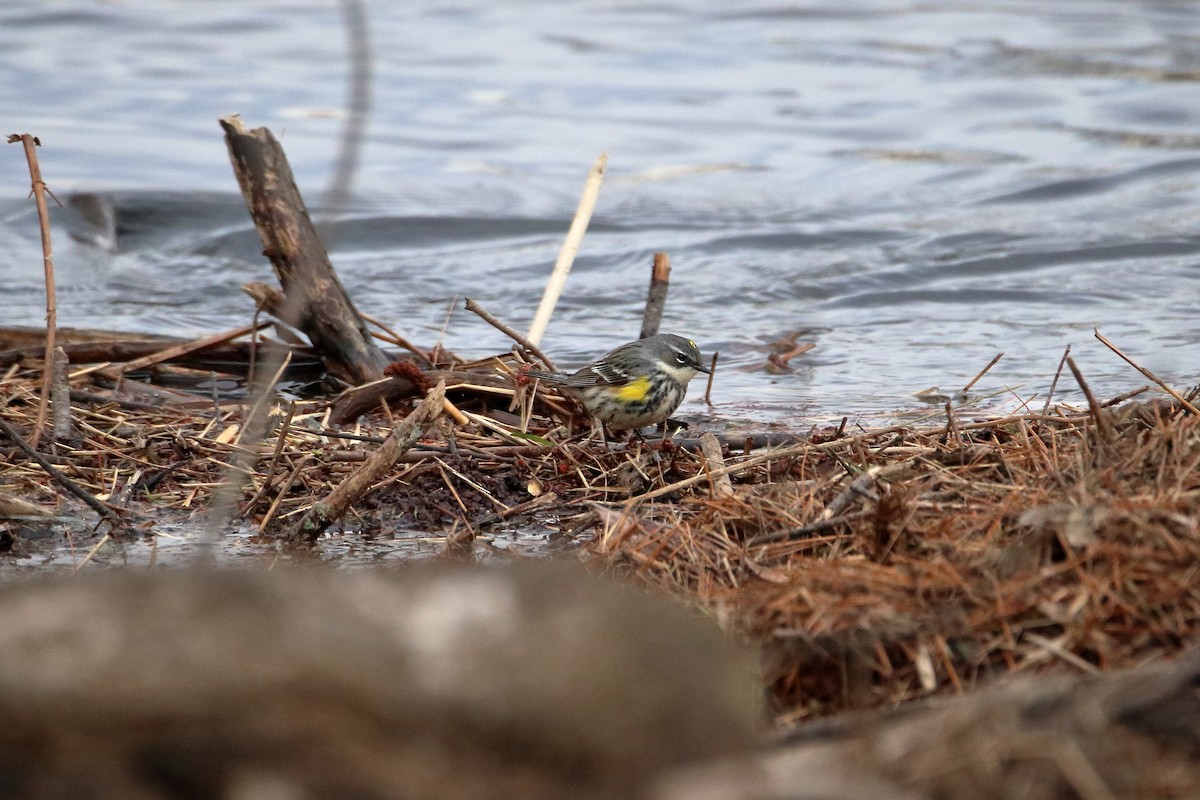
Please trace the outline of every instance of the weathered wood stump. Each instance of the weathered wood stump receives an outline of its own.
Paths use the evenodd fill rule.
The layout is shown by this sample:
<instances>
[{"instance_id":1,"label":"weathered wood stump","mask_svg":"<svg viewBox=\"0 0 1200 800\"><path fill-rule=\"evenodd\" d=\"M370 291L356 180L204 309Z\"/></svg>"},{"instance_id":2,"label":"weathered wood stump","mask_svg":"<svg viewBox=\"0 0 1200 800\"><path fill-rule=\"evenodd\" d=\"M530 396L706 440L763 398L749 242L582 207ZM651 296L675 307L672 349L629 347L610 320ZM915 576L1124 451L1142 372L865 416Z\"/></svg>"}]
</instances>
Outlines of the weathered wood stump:
<instances>
[{"instance_id":1,"label":"weathered wood stump","mask_svg":"<svg viewBox=\"0 0 1200 800\"><path fill-rule=\"evenodd\" d=\"M389 358L375 346L363 321L336 274L307 211L282 147L267 128L248 129L237 115L220 119L235 174L252 218L283 289L285 304L276 312L280 319L306 333L331 372L354 386L381 378Z\"/></svg>"}]
</instances>

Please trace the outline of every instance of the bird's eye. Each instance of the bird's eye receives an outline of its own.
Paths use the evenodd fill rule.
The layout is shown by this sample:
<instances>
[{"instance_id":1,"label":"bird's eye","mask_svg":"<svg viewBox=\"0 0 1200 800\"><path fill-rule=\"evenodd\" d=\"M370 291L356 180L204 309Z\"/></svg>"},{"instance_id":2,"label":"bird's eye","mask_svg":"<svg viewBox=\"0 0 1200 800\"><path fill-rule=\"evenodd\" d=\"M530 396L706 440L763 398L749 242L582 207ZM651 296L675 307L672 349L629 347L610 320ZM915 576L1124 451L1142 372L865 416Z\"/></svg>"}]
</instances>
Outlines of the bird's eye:
<instances>
[{"instance_id":1,"label":"bird's eye","mask_svg":"<svg viewBox=\"0 0 1200 800\"><path fill-rule=\"evenodd\" d=\"M687 363L688 359L686 355L682 353L677 353L675 359L678 364L682 365Z\"/></svg>"}]
</instances>

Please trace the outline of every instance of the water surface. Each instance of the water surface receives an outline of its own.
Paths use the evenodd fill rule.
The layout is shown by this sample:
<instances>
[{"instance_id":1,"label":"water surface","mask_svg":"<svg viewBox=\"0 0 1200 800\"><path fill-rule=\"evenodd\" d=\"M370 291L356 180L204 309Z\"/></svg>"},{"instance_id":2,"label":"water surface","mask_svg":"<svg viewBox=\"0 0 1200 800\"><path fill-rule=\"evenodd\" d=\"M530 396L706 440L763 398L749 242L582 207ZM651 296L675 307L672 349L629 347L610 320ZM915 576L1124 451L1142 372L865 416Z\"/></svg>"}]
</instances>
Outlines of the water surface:
<instances>
[{"instance_id":1,"label":"water surface","mask_svg":"<svg viewBox=\"0 0 1200 800\"><path fill-rule=\"evenodd\" d=\"M544 345L562 364L579 364L636 334L653 252L668 251L675 268L665 327L723 354L714 410L704 407L696 386L683 414L712 423L797 426L842 416L879 421L920 405L910 394L931 386L957 390L1001 350L1006 356L976 387L992 412L1040 404L1067 344L1098 394L1109 397L1145 381L1091 338L1096 327L1137 360L1180 388L1194 384L1200 353L1195 282L1200 254L1200 18L1191 2L1104 0L975 2L643 3L462 0L454 3L368 3L374 92L358 172L329 234L335 263L357 304L421 343L438 339L467 357L507 348L504 338L460 307L466 295L521 329L529 323L593 159L604 150L611 159L597 212ZM189 336L242 325L253 311L239 284L271 276L231 175L217 118L235 112L280 137L311 208L322 209L347 120L349 57L340 7L332 2L14 2L0 9L5 131L37 134L44 177L60 198L90 192L115 208L115 241L78 204L54 211L61 322ZM0 161L0 324L39 324L44 316L37 231L18 145ZM780 375L761 369L771 342L797 331L817 346ZM1080 397L1064 380L1062 398Z\"/></svg>"}]
</instances>

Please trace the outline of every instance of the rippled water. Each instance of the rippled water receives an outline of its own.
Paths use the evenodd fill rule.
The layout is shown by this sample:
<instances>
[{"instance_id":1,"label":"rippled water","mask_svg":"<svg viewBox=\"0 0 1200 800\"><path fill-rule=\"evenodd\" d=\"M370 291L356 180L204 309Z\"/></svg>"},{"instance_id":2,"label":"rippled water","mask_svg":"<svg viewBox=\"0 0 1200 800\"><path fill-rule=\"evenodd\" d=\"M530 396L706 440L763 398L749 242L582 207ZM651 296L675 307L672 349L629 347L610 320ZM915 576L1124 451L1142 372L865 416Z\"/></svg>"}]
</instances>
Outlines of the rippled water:
<instances>
[{"instance_id":1,"label":"rippled water","mask_svg":"<svg viewBox=\"0 0 1200 800\"><path fill-rule=\"evenodd\" d=\"M844 415L881 418L918 405L910 394L930 386L959 389L999 351L1007 355L976 387L992 409L1018 408L1018 396L1040 404L1067 343L1099 395L1113 395L1145 381L1091 338L1094 326L1163 378L1183 387L1195 382L1200 343L1196 278L1200 252L1200 17L1193 2L1011 0L992 2L633 3L465 0L453 3L369 3L374 101L352 199L330 234L335 264L359 306L425 344L439 337L448 309L469 295L519 328L530 321L593 159L604 150L611 160L596 215L544 345L562 364L577 364L636 334L653 252L669 251L675 268L665 327L723 353L714 410L695 400L683 409L697 418L791 425ZM54 212L63 323L196 335L244 324L252 309L239 284L271 276L234 184L216 119L234 111L280 136L311 208L322 206L346 119L348 62L343 20L333 2L7 2L0 10L4 131L40 135L43 175L60 197L81 191L114 198L119 233L111 253L77 206ZM11 145L0 163L0 324L39 324L42 318L40 254L20 147ZM459 309L444 330L447 345L470 357L507 348L501 335ZM798 330L817 346L779 376L761 370L769 343Z\"/></svg>"},{"instance_id":2,"label":"rippled water","mask_svg":"<svg viewBox=\"0 0 1200 800\"><path fill-rule=\"evenodd\" d=\"M301 548L282 548L277 538L259 535L251 526L228 527L221 531L219 547L207 547L209 528L204 520L156 519L149 537L126 537L119 541L98 535L92 518L66 516L49 519L26 520L8 531L15 539L7 544L0 562L0 578L17 576L27 572L42 573L135 567L176 566L208 562L225 568L250 567L271 569L280 564L329 564L358 566L385 565L442 556L446 550L446 538L443 533L401 532L393 536L367 536L350 529L320 539L312 550ZM570 543L549 530L498 526L475 539L475 557L490 561L547 556L570 547Z\"/></svg>"}]
</instances>

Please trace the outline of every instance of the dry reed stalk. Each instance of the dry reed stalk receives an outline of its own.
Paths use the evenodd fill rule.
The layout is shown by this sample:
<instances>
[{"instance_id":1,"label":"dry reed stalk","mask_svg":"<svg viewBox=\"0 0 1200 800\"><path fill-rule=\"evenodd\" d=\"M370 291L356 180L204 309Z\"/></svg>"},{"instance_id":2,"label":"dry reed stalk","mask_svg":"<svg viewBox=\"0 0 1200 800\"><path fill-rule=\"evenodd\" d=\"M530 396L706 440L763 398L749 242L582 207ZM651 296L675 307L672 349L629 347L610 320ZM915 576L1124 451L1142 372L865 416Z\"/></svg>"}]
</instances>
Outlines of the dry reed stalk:
<instances>
[{"instance_id":1,"label":"dry reed stalk","mask_svg":"<svg viewBox=\"0 0 1200 800\"><path fill-rule=\"evenodd\" d=\"M607 154L602 152L589 172L580 201L561 250L526 338L535 345L539 344L546 329L562 291L579 246L586 231L596 204L607 162Z\"/></svg>"},{"instance_id":2,"label":"dry reed stalk","mask_svg":"<svg viewBox=\"0 0 1200 800\"><path fill-rule=\"evenodd\" d=\"M724 467L725 463L720 444L714 435L706 433L700 437L701 449L704 459L704 469L709 472L713 495L717 497L724 497L733 494L732 482L727 474L716 477L711 477L711 470Z\"/></svg>"}]
</instances>

